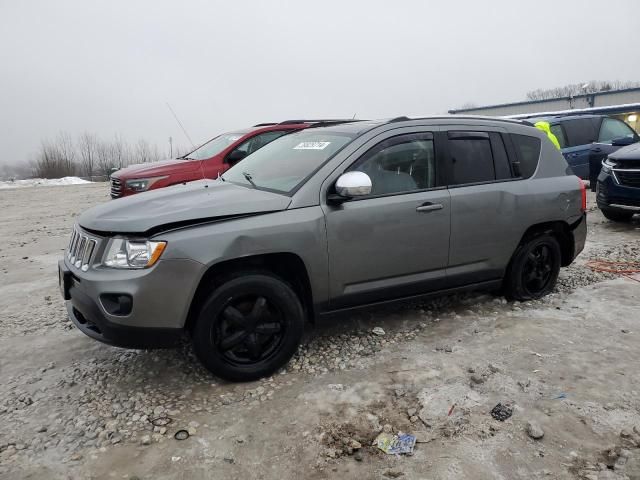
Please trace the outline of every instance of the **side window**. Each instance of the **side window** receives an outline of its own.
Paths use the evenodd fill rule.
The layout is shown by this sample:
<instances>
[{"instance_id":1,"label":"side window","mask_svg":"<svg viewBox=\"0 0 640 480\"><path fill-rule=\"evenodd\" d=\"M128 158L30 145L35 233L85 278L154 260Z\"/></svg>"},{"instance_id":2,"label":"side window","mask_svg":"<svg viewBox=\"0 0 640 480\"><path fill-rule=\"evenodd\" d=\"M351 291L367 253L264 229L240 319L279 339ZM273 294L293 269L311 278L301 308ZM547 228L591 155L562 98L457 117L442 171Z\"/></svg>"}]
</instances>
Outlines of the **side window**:
<instances>
[{"instance_id":1,"label":"side window","mask_svg":"<svg viewBox=\"0 0 640 480\"><path fill-rule=\"evenodd\" d=\"M435 187L436 183L435 168L435 154L433 136L430 132L392 137L376 145L367 152L348 169L352 171L362 171L371 177L372 185L371 195L380 195L407 192Z\"/></svg>"},{"instance_id":2,"label":"side window","mask_svg":"<svg viewBox=\"0 0 640 480\"><path fill-rule=\"evenodd\" d=\"M623 122L619 120L611 118L604 118L601 127L598 139L599 142L611 142L614 138L627 137L627 136L634 137L634 131L627 125Z\"/></svg>"},{"instance_id":3,"label":"side window","mask_svg":"<svg viewBox=\"0 0 640 480\"><path fill-rule=\"evenodd\" d=\"M256 135L237 146L233 151L229 153L228 157L231 163L234 163L247 156L279 137L290 132L288 131L271 131Z\"/></svg>"},{"instance_id":4,"label":"side window","mask_svg":"<svg viewBox=\"0 0 640 480\"><path fill-rule=\"evenodd\" d=\"M457 132L451 131L448 134L449 142L448 140L450 158L449 167L449 185L456 185L492 181L496 180L496 176L490 139L488 133L484 132L469 132L461 131Z\"/></svg>"},{"instance_id":5,"label":"side window","mask_svg":"<svg viewBox=\"0 0 640 480\"><path fill-rule=\"evenodd\" d=\"M532 176L537 168L540 154L541 144L540 139L531 136L515 134L511 134L511 138L517 153L519 160L519 171L521 178L528 178Z\"/></svg>"},{"instance_id":6,"label":"side window","mask_svg":"<svg viewBox=\"0 0 640 480\"><path fill-rule=\"evenodd\" d=\"M574 120L570 120L561 123L565 129L569 146L573 147L577 146L588 145L596 141L597 136L593 122L589 119L578 119Z\"/></svg>"},{"instance_id":7,"label":"side window","mask_svg":"<svg viewBox=\"0 0 640 480\"><path fill-rule=\"evenodd\" d=\"M550 126L550 130L553 135L555 135L556 139L557 139L561 149L566 148L568 145L567 141L563 127L559 124L555 124L557 125L552 125Z\"/></svg>"}]
</instances>

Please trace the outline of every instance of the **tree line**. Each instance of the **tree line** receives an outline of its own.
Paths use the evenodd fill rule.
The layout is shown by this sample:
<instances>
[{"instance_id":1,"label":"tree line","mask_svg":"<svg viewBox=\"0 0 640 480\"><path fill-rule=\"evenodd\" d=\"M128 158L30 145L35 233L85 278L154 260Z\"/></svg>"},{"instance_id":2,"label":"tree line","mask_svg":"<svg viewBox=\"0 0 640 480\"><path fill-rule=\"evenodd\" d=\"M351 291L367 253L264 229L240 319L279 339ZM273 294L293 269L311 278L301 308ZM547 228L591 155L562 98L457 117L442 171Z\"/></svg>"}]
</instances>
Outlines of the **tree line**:
<instances>
[{"instance_id":1,"label":"tree line","mask_svg":"<svg viewBox=\"0 0 640 480\"><path fill-rule=\"evenodd\" d=\"M592 81L580 83L570 84L564 86L547 89L538 89L527 92L526 96L527 100L535 101L553 99L565 97L569 97L583 94L587 94L640 87L640 82L625 82L617 80L615 81Z\"/></svg>"},{"instance_id":2,"label":"tree line","mask_svg":"<svg viewBox=\"0 0 640 480\"><path fill-rule=\"evenodd\" d=\"M170 152L162 150L158 145L141 138L135 143L129 143L118 134L110 140L103 139L94 133L84 132L75 138L66 132L60 132L55 138L42 141L36 154L31 163L32 172L35 177L44 178L60 178L66 176L80 176L89 178L107 176L115 169L122 168L132 164L144 163L156 161L170 157ZM175 145L172 152L174 158L187 153L188 149Z\"/></svg>"}]
</instances>

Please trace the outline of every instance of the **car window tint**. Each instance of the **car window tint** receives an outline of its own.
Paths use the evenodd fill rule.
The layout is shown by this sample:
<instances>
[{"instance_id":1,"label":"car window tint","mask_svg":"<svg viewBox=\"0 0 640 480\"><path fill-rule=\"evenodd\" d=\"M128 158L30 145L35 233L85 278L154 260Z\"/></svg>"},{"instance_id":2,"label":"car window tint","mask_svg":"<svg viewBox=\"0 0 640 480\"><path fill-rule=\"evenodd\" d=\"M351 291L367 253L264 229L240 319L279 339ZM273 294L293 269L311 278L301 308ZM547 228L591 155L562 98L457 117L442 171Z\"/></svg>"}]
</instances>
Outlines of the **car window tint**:
<instances>
[{"instance_id":1,"label":"car window tint","mask_svg":"<svg viewBox=\"0 0 640 480\"><path fill-rule=\"evenodd\" d=\"M449 170L450 174L449 185L455 185L491 181L496 179L493 156L490 141L487 133L485 138L474 137L472 132L449 132L449 147L450 161Z\"/></svg>"},{"instance_id":2,"label":"car window tint","mask_svg":"<svg viewBox=\"0 0 640 480\"><path fill-rule=\"evenodd\" d=\"M605 118L603 120L598 139L599 142L611 142L613 139L628 136L634 137L634 133L632 129L622 121L611 118Z\"/></svg>"},{"instance_id":3,"label":"car window tint","mask_svg":"<svg viewBox=\"0 0 640 480\"><path fill-rule=\"evenodd\" d=\"M570 120L562 122L566 133L569 146L573 147L578 146L587 145L596 141L597 134L593 122L589 119L578 119L574 120Z\"/></svg>"},{"instance_id":4,"label":"car window tint","mask_svg":"<svg viewBox=\"0 0 640 480\"><path fill-rule=\"evenodd\" d=\"M555 135L556 139L557 139L561 149L566 147L568 146L566 137L565 136L564 130L561 125L557 124L555 125L551 125L550 128L552 134Z\"/></svg>"},{"instance_id":5,"label":"car window tint","mask_svg":"<svg viewBox=\"0 0 640 480\"><path fill-rule=\"evenodd\" d=\"M393 137L378 144L364 154L349 170L365 172L371 178L372 184L371 195L380 195L413 191L435 187L435 153L433 139L431 134L415 134Z\"/></svg>"},{"instance_id":6,"label":"car window tint","mask_svg":"<svg viewBox=\"0 0 640 480\"><path fill-rule=\"evenodd\" d=\"M522 178L527 178L531 177L537 168L540 155L541 143L539 138L526 135L511 134L511 137L519 158L519 170Z\"/></svg>"}]
</instances>

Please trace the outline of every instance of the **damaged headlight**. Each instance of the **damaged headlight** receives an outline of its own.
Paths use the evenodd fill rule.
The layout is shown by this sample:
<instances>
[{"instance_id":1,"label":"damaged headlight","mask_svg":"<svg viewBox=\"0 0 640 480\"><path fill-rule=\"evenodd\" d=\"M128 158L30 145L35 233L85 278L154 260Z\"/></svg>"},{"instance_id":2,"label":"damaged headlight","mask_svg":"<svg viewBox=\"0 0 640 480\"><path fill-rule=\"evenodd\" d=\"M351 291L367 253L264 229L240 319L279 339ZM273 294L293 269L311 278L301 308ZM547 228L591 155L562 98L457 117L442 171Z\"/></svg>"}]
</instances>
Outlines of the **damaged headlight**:
<instances>
[{"instance_id":1,"label":"damaged headlight","mask_svg":"<svg viewBox=\"0 0 640 480\"><path fill-rule=\"evenodd\" d=\"M166 242L161 241L130 240L122 238L114 238L109 241L102 263L106 266L111 268L132 269L139 269L148 268L154 265L160 257L166 247Z\"/></svg>"}]
</instances>

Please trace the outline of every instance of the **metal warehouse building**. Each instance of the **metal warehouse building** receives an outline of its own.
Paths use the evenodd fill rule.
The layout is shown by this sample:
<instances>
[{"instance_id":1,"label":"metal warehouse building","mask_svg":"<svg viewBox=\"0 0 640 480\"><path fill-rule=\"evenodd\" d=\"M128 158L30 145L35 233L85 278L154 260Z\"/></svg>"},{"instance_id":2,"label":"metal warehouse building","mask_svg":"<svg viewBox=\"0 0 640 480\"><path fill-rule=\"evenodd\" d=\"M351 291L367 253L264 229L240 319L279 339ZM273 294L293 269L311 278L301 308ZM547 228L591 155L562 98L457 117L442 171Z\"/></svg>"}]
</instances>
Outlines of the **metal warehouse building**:
<instances>
[{"instance_id":1,"label":"metal warehouse building","mask_svg":"<svg viewBox=\"0 0 640 480\"><path fill-rule=\"evenodd\" d=\"M595 113L607 115L624 120L636 130L640 132L640 88L625 89L584 94L547 100L519 102L460 109L448 110L452 114L462 114L524 117L528 115L543 113Z\"/></svg>"}]
</instances>

